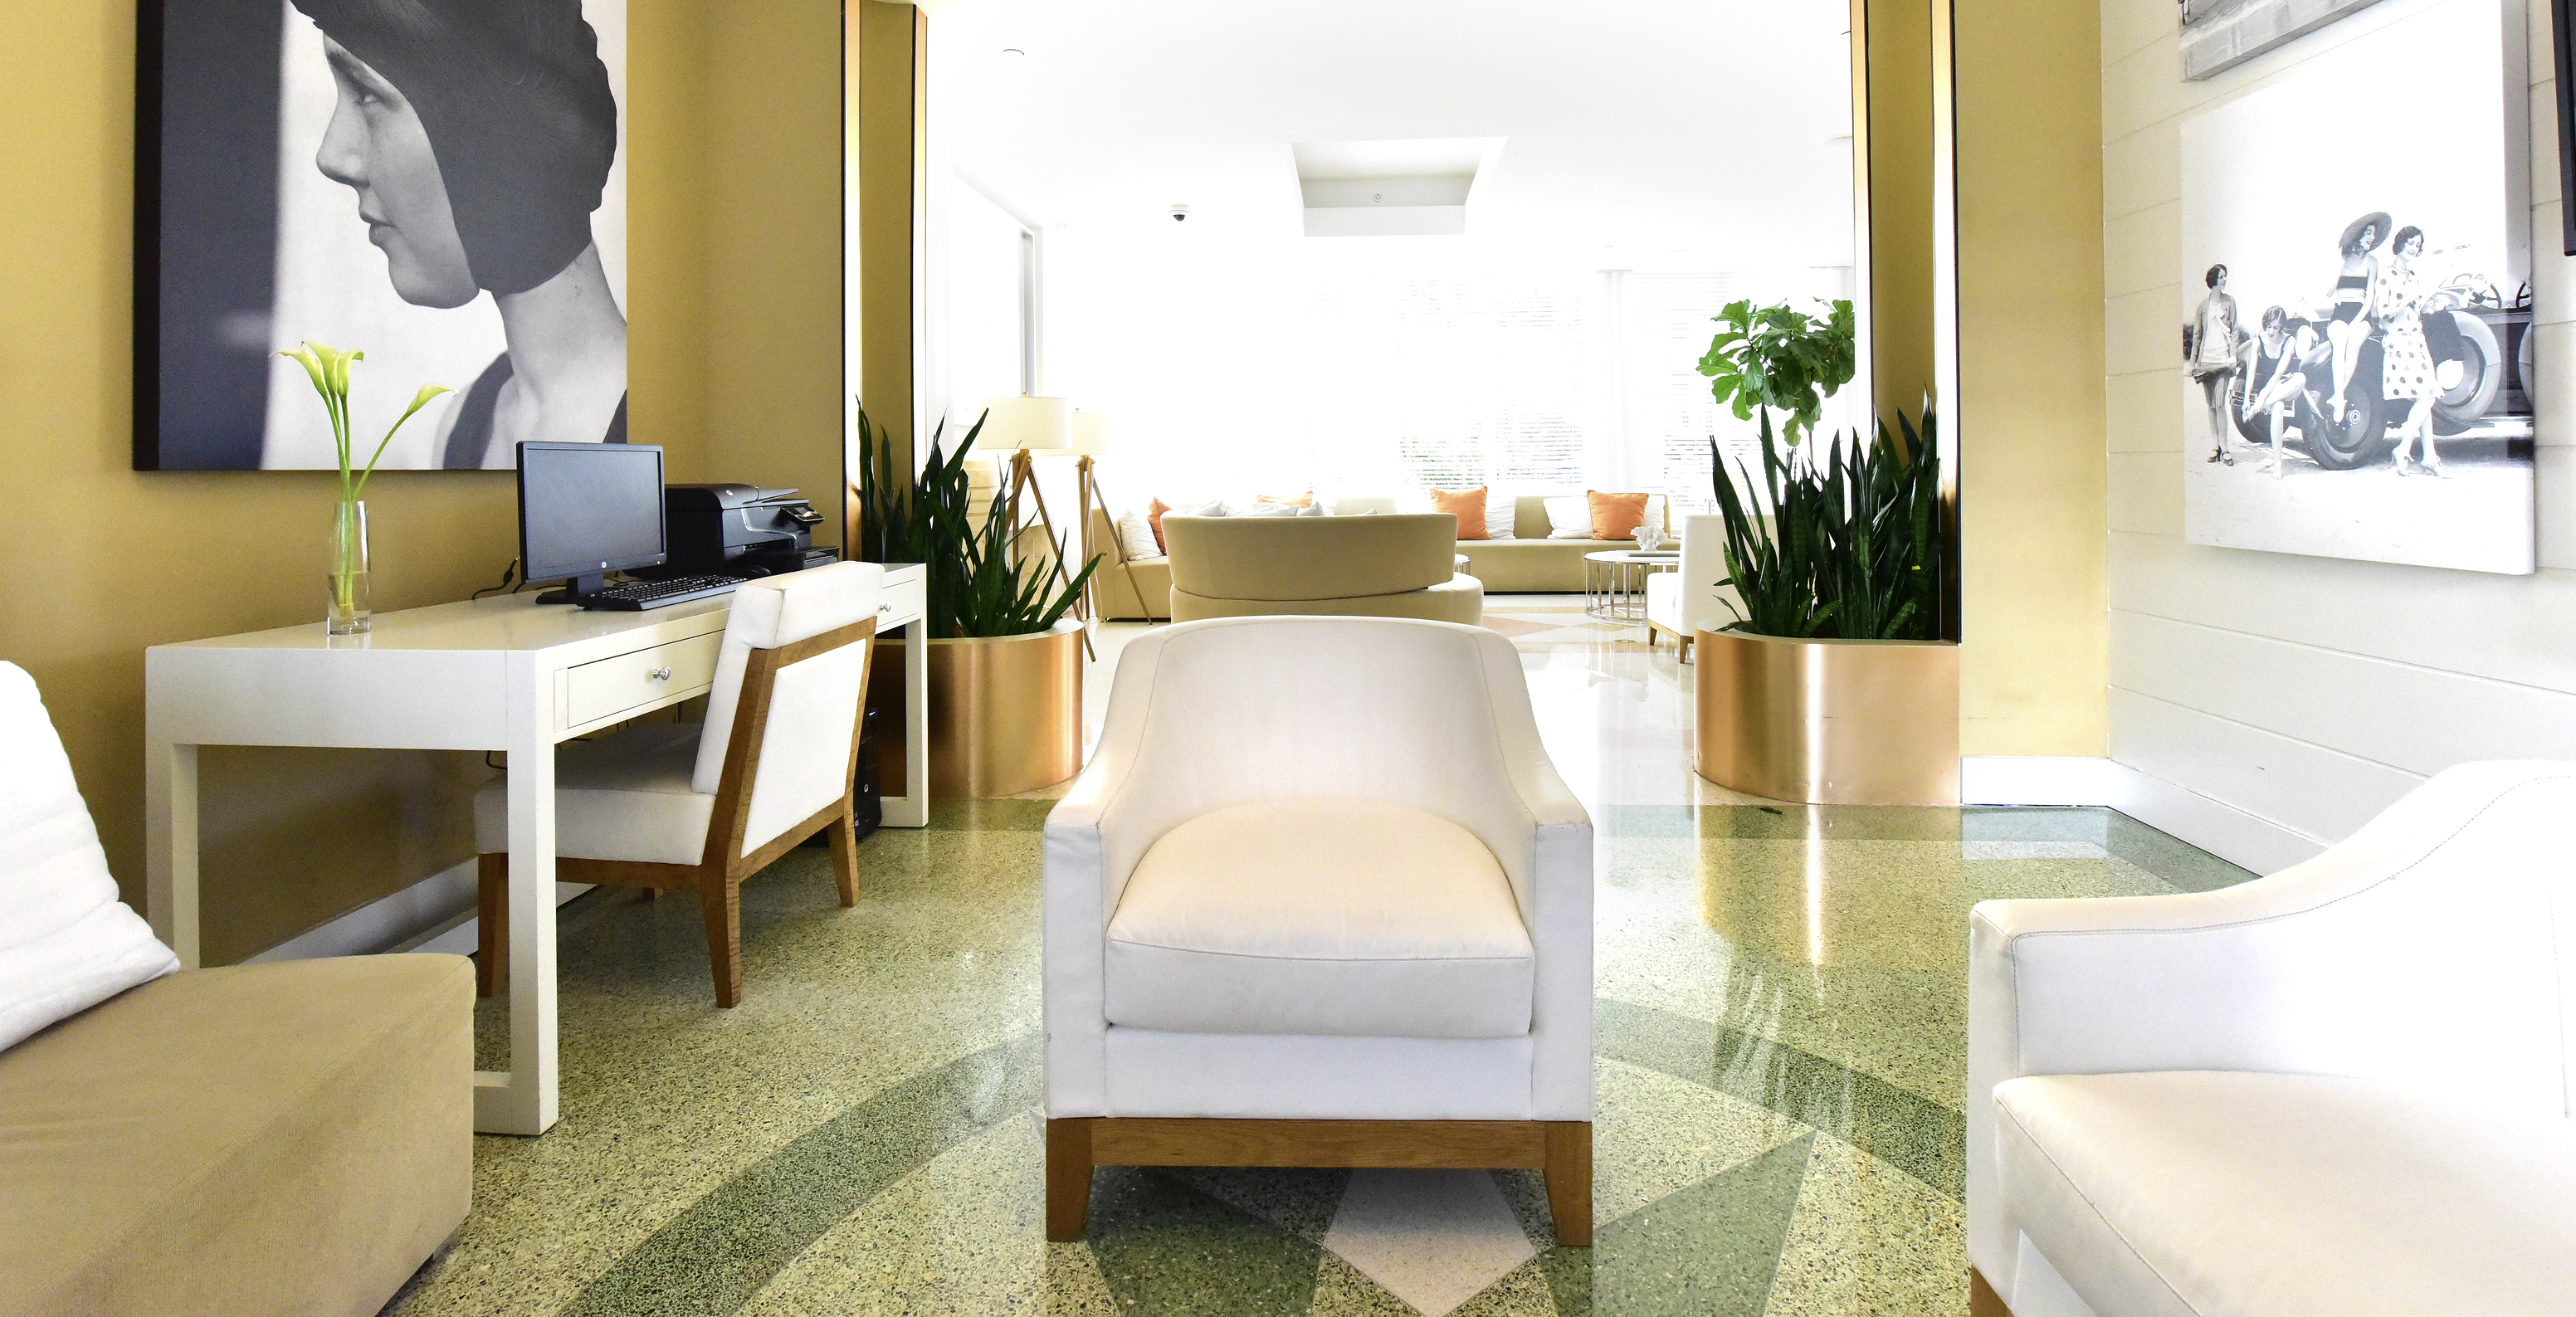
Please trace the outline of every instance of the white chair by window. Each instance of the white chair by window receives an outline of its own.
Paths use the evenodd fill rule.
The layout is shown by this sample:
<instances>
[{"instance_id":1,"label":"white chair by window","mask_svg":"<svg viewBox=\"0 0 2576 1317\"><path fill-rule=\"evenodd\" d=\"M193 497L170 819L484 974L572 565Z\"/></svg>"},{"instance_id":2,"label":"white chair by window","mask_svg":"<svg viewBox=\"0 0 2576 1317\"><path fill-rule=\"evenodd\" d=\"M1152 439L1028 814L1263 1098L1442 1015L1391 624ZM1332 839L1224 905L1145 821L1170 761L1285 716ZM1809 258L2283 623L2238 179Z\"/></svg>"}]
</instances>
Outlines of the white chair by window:
<instances>
[{"instance_id":1,"label":"white chair by window","mask_svg":"<svg viewBox=\"0 0 2576 1317\"><path fill-rule=\"evenodd\" d=\"M818 831L828 828L842 906L855 905L857 891L852 784L883 568L853 561L745 583L735 591L703 724L632 724L598 740L567 743L557 754L557 851L559 881L696 891L702 903L718 1005L732 1007L741 999L739 884ZM475 796L480 899L478 987L487 997L506 979L507 784L496 779Z\"/></svg>"},{"instance_id":2,"label":"white chair by window","mask_svg":"<svg viewBox=\"0 0 2576 1317\"><path fill-rule=\"evenodd\" d=\"M1541 1168L1561 1244L1589 1245L1592 1088L1592 827L1541 747L1518 654L1500 634L1459 624L1361 617L1254 617L1186 622L1133 640L1122 653L1098 753L1046 822L1044 894L1048 1237L1080 1237L1095 1165Z\"/></svg>"}]
</instances>

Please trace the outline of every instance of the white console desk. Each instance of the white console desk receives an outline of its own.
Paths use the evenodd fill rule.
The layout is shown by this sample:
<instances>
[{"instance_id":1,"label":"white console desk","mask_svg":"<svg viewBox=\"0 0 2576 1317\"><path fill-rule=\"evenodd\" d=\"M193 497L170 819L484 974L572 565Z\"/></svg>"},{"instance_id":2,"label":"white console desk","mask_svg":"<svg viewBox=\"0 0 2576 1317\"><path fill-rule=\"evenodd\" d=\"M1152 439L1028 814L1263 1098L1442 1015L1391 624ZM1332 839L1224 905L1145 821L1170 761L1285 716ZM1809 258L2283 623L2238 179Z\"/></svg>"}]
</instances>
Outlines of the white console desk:
<instances>
[{"instance_id":1,"label":"white console desk","mask_svg":"<svg viewBox=\"0 0 2576 1317\"><path fill-rule=\"evenodd\" d=\"M146 657L146 772L149 917L185 966L199 965L198 746L239 745L503 751L508 753L511 1071L476 1074L476 1127L485 1132L538 1135L558 1119L554 745L708 692L730 608L724 596L637 613L536 605L529 593L375 615L369 635L329 638L320 623L150 648ZM879 628L912 623L905 640L905 795L883 799L885 825L919 827L927 823L925 575L921 565L888 567Z\"/></svg>"}]
</instances>

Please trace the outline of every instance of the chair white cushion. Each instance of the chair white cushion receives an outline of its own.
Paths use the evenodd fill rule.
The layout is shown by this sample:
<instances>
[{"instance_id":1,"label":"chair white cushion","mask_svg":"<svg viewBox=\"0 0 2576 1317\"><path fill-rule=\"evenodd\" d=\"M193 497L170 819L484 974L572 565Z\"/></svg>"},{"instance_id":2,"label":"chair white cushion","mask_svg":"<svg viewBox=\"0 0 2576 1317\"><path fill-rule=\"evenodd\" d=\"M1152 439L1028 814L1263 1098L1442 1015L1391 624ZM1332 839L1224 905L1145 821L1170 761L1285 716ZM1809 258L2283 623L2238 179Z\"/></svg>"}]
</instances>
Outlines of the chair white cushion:
<instances>
[{"instance_id":1,"label":"chair white cushion","mask_svg":"<svg viewBox=\"0 0 2576 1317\"><path fill-rule=\"evenodd\" d=\"M1534 949L1509 884L1493 854L1466 828L1426 811L1382 801L1306 799L1256 802L1219 809L1173 827L1148 848L1125 887L1106 932L1106 1018L1112 1025L1155 1030L1239 1034L1476 1038L1518 1037L1531 1029Z\"/></svg>"},{"instance_id":2,"label":"chair white cushion","mask_svg":"<svg viewBox=\"0 0 2576 1317\"><path fill-rule=\"evenodd\" d=\"M720 789L723 764L750 650L782 647L875 616L881 594L883 567L877 563L844 562L744 583L730 597L730 613L703 722L711 730L701 746L692 777L697 791L711 795ZM855 732L853 726L832 729L846 758L847 740Z\"/></svg>"},{"instance_id":3,"label":"chair white cushion","mask_svg":"<svg viewBox=\"0 0 2576 1317\"><path fill-rule=\"evenodd\" d=\"M179 969L178 961L140 916L122 902L68 761L31 677L14 664L0 661L0 1050L126 990Z\"/></svg>"},{"instance_id":4,"label":"chair white cushion","mask_svg":"<svg viewBox=\"0 0 2576 1317\"><path fill-rule=\"evenodd\" d=\"M2576 1290L2576 1121L2502 1113L2471 1094L2453 1096L2363 1079L2266 1073L2193 1071L2025 1077L1996 1086L1998 1163L2005 1199L2025 1235L2097 1313L2186 1317L2253 1312L2282 1317L2371 1317L2471 1311L2486 1315L2567 1313Z\"/></svg>"},{"instance_id":5,"label":"chair white cushion","mask_svg":"<svg viewBox=\"0 0 2576 1317\"><path fill-rule=\"evenodd\" d=\"M693 789L692 770L699 753L700 727L693 724L632 724L605 738L562 744L556 754L556 852L559 857L694 865L702 859L716 797ZM507 781L495 780L477 792L474 804L477 852L489 854L507 851Z\"/></svg>"}]
</instances>

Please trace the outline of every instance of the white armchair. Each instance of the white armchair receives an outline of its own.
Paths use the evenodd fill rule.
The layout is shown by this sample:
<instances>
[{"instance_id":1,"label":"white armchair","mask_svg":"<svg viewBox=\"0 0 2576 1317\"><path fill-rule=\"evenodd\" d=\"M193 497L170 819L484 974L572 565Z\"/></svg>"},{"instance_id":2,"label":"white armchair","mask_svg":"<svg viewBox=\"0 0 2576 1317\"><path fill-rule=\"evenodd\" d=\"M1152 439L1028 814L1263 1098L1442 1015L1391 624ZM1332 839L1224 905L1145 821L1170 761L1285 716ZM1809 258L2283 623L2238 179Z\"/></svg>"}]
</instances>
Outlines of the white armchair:
<instances>
[{"instance_id":1,"label":"white armchair","mask_svg":"<svg viewBox=\"0 0 2576 1317\"><path fill-rule=\"evenodd\" d=\"M2215 892L2145 898L1983 902L1972 913L1967 1202L1971 1263L2019 1317L2150 1314L2567 1314L2576 1299L2576 884L2567 841L2576 810L2576 763L2484 763L2446 770L2324 855L2270 877Z\"/></svg>"},{"instance_id":2,"label":"white armchair","mask_svg":"<svg viewBox=\"0 0 2576 1317\"><path fill-rule=\"evenodd\" d=\"M739 884L817 832L827 828L842 905L856 904L854 793L857 743L883 575L879 564L845 562L745 583L734 592L703 724L631 724L604 738L567 743L557 751L556 841L558 880L690 891L700 896L718 1005L730 1008L741 999ZM489 997L506 978L507 795L505 781L495 780L475 796L479 887L478 990Z\"/></svg>"},{"instance_id":3,"label":"white armchair","mask_svg":"<svg viewBox=\"0 0 2576 1317\"><path fill-rule=\"evenodd\" d=\"M1719 630L1740 619L1740 603L1733 587L1716 584L1729 576L1724 554L1724 518L1714 514L1695 514L1683 518L1678 571L1654 573L1645 580L1647 640L1651 643L1659 631L1675 636L1684 658L1689 658L1697 630Z\"/></svg>"},{"instance_id":4,"label":"white armchair","mask_svg":"<svg viewBox=\"0 0 2576 1317\"><path fill-rule=\"evenodd\" d=\"M1589 1245L1592 1100L1592 826L1540 746L1518 653L1497 633L1459 624L1357 617L1259 617L1185 623L1132 640L1122 654L1097 755L1047 821L1044 838L1046 1080L1049 1238L1080 1237L1095 1164L1543 1168L1560 1243Z\"/></svg>"}]
</instances>

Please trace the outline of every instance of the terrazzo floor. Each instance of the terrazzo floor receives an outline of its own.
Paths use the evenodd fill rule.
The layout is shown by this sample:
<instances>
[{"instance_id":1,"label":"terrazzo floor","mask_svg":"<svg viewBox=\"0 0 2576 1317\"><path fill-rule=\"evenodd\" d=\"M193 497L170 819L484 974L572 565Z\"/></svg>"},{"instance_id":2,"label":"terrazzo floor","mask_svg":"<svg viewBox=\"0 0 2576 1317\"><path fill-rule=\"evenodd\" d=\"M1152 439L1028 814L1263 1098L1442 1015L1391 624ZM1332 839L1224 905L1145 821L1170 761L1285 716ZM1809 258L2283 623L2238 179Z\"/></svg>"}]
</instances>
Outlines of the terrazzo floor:
<instances>
[{"instance_id":1,"label":"terrazzo floor","mask_svg":"<svg viewBox=\"0 0 2576 1317\"><path fill-rule=\"evenodd\" d=\"M1042 1239L1038 881L1044 798L940 804L928 830L883 830L863 843L861 903L839 908L823 851L797 851L743 889L746 1001L731 1012L713 1007L697 904L600 890L564 908L561 938L562 1123L542 1138L478 1137L475 1208L453 1249L387 1309L411 1317L463 1314L1079 1313L1084 1314L1965 1314L1962 1218L1966 911L1978 899L2202 891L2252 876L2110 811L1814 808L1768 803L1721 790L1691 773L1690 668L1634 627L1591 622L1573 597L1491 599L1488 622L1521 648L1543 734L1561 773L1593 812L1598 836L1596 1247L1556 1248L1534 1173L1102 1169L1084 1243ZM1108 624L1086 697L1096 723L1118 649L1142 624ZM479 1014L485 1058L506 1044L500 1002Z\"/></svg>"}]
</instances>

